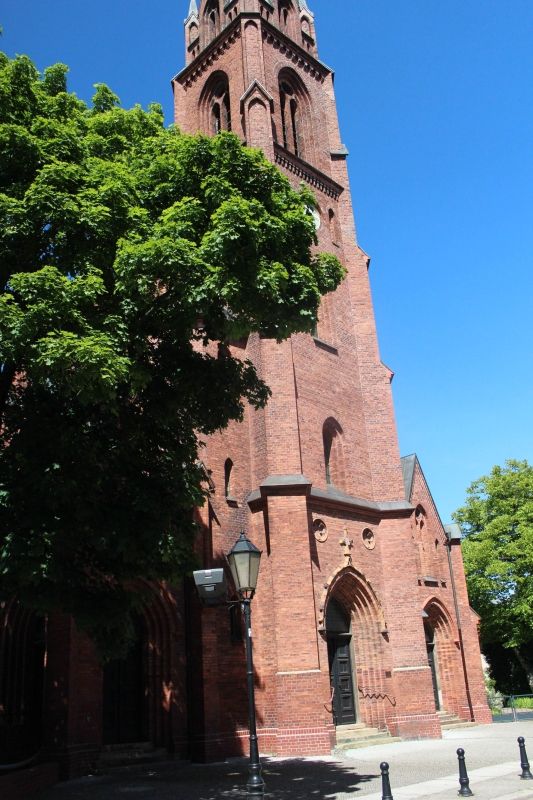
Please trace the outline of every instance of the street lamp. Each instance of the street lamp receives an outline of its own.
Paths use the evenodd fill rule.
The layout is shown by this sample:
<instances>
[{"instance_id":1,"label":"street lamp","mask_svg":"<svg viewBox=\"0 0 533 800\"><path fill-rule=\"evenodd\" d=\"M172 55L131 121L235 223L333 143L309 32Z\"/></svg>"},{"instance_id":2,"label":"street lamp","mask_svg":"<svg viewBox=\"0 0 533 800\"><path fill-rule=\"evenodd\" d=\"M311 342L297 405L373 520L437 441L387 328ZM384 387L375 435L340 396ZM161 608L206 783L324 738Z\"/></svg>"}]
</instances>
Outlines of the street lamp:
<instances>
[{"instance_id":1,"label":"street lamp","mask_svg":"<svg viewBox=\"0 0 533 800\"><path fill-rule=\"evenodd\" d=\"M245 622L245 636L249 714L249 740L250 744L249 771L247 786L247 798L255 798L264 796L265 783L262 777L256 728L254 679L251 630L251 601L254 595L258 579L261 551L252 544L242 531L240 537L227 555L227 559L240 600Z\"/></svg>"}]
</instances>

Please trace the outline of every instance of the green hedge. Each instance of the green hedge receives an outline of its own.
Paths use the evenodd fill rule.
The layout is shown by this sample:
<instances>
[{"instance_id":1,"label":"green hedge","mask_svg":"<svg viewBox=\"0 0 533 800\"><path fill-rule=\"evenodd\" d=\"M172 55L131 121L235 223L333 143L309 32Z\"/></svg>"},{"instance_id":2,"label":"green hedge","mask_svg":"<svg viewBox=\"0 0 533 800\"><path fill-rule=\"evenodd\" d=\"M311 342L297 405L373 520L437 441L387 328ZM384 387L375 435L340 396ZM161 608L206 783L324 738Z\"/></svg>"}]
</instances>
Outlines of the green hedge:
<instances>
[{"instance_id":1,"label":"green hedge","mask_svg":"<svg viewBox=\"0 0 533 800\"><path fill-rule=\"evenodd\" d=\"M529 709L533 709L533 696L528 697L519 697L509 698L508 705L516 708Z\"/></svg>"}]
</instances>

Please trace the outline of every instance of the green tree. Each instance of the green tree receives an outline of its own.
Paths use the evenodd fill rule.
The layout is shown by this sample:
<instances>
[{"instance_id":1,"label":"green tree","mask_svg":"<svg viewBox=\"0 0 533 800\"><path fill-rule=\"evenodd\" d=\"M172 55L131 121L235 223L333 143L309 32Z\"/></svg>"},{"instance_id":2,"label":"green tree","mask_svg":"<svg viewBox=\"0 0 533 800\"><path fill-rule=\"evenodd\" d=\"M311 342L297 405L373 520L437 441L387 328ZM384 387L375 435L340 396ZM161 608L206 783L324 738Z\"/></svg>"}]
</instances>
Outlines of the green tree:
<instances>
[{"instance_id":1,"label":"green tree","mask_svg":"<svg viewBox=\"0 0 533 800\"><path fill-rule=\"evenodd\" d=\"M501 644L512 651L526 673L533 692L533 469L526 461L508 460L504 467L495 466L490 474L475 481L468 490L466 504L453 515L464 532L463 553L471 604L481 617L481 634L484 642Z\"/></svg>"},{"instance_id":2,"label":"green tree","mask_svg":"<svg viewBox=\"0 0 533 800\"><path fill-rule=\"evenodd\" d=\"M98 84L91 108L66 89L67 67L58 63L40 75L27 56L11 60L0 53L0 540L1 590L43 610L58 607L73 614L79 625L94 636L102 654L113 655L127 639L129 612L138 600L137 577L175 580L192 566L193 509L204 502L197 457L200 438L241 419L246 402L261 408L270 394L251 362L233 357L228 343L254 332L280 340L294 332L312 330L321 295L336 288L344 272L335 256L312 253L316 235L309 211L315 200L305 188L297 193L259 151L245 149L231 133L212 138L182 135L176 128L164 128L160 106L124 110L108 87Z\"/></svg>"}]
</instances>

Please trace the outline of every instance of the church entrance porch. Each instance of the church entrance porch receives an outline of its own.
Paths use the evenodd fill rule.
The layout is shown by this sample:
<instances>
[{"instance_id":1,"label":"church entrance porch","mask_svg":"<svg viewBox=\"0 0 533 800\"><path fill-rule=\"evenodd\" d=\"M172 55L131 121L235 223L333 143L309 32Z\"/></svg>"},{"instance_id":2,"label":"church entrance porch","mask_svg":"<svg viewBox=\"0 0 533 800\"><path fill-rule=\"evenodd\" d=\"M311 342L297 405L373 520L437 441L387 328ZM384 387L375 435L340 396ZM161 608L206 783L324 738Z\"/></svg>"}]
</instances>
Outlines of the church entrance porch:
<instances>
[{"instance_id":1,"label":"church entrance porch","mask_svg":"<svg viewBox=\"0 0 533 800\"><path fill-rule=\"evenodd\" d=\"M395 699L392 694L390 656L387 633L380 604L368 582L353 566L348 566L336 575L330 586L325 615L325 623L332 696L331 706L334 723L338 729L355 724L359 724L386 731L388 714L394 709Z\"/></svg>"}]
</instances>

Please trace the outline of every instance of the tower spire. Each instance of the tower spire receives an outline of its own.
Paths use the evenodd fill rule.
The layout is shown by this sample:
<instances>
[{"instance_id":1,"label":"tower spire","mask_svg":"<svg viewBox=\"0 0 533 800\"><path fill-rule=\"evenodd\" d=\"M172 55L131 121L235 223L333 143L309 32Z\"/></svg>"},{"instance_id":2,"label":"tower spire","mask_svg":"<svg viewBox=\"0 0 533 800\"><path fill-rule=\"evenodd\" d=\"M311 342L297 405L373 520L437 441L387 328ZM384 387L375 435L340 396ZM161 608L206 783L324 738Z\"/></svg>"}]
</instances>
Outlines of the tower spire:
<instances>
[{"instance_id":1,"label":"tower spire","mask_svg":"<svg viewBox=\"0 0 533 800\"><path fill-rule=\"evenodd\" d=\"M190 0L189 11L188 10L187 21L191 16L195 16L198 17L198 8L196 0ZM305 0L302 1L305 2Z\"/></svg>"},{"instance_id":2,"label":"tower spire","mask_svg":"<svg viewBox=\"0 0 533 800\"><path fill-rule=\"evenodd\" d=\"M305 11L312 15L314 14L311 10L308 5L307 0L298 0L299 4L299 7L300 11Z\"/></svg>"}]
</instances>

